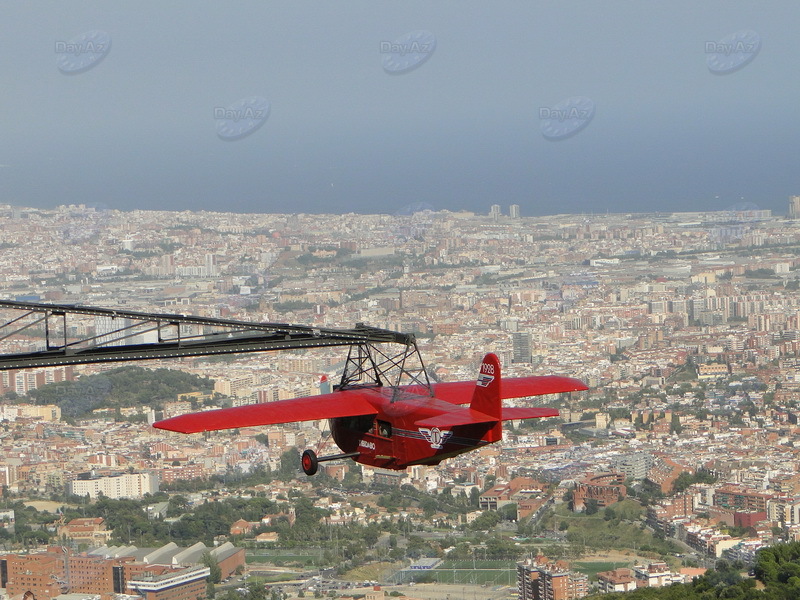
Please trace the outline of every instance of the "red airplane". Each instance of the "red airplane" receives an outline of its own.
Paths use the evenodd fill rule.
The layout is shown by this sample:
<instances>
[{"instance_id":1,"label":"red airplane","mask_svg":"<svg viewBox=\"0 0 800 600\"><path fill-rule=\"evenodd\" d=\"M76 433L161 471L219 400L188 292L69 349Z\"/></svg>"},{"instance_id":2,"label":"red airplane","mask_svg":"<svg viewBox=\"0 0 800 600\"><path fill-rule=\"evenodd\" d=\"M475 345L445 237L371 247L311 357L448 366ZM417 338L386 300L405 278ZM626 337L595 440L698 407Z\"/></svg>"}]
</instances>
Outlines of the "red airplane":
<instances>
[{"instance_id":1,"label":"red airplane","mask_svg":"<svg viewBox=\"0 0 800 600\"><path fill-rule=\"evenodd\" d=\"M501 379L500 363L496 355L489 352L482 361L477 382L449 382L432 384L429 389L422 385L394 386L371 385L339 390L327 394L181 415L155 423L155 428L186 433L325 419L330 419L332 435L342 454L320 457L311 449L304 450L301 460L302 469L308 475L316 474L319 462L347 458L372 466L398 470L414 465L435 465L443 460L500 440L502 436L502 421L558 416L557 409L502 407L502 399L587 390L587 386L578 379L556 376L536 376Z\"/></svg>"}]
</instances>

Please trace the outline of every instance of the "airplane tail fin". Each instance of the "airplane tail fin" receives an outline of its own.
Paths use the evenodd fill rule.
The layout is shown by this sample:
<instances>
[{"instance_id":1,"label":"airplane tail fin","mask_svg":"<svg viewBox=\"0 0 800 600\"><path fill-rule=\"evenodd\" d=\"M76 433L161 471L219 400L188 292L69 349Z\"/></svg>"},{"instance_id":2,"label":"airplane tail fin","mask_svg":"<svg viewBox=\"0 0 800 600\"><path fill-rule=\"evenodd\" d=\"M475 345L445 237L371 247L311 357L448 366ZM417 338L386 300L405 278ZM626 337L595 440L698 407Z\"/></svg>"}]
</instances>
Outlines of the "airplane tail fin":
<instances>
[{"instance_id":1,"label":"airplane tail fin","mask_svg":"<svg viewBox=\"0 0 800 600\"><path fill-rule=\"evenodd\" d=\"M484 358L480 368L476 386L471 401L470 408L489 416L494 417L499 421L502 419L501 386L501 373L499 359L494 353L488 353Z\"/></svg>"}]
</instances>

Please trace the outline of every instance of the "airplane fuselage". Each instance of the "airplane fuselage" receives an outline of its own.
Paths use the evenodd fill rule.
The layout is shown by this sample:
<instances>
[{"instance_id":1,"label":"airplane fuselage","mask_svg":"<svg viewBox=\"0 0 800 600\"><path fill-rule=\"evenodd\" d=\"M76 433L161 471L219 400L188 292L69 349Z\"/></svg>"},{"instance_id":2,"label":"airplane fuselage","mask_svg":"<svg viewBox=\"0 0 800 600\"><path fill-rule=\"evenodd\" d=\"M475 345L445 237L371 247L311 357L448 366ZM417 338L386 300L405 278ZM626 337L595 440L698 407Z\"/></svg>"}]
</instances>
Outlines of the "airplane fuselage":
<instances>
[{"instance_id":1,"label":"airplane fuselage","mask_svg":"<svg viewBox=\"0 0 800 600\"><path fill-rule=\"evenodd\" d=\"M450 410L457 410L461 408L426 396L407 395L398 398L396 389L375 387L364 389L365 397L377 410L377 415L365 415L330 419L332 435L338 447L346 454L359 453L354 458L357 462L378 467L400 470L412 465L434 465L446 459L502 439L499 423L477 423L444 427L421 427L415 423L424 419L444 415Z\"/></svg>"}]
</instances>

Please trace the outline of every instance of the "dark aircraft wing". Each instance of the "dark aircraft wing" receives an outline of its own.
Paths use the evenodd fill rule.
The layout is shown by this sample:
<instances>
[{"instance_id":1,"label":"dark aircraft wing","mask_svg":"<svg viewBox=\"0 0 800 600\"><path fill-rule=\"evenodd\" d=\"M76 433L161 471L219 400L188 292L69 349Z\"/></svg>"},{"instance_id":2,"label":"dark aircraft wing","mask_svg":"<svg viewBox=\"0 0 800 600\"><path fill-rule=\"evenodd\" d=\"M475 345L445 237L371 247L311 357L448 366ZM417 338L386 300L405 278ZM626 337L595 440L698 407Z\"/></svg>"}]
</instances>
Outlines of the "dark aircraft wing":
<instances>
[{"instance_id":1,"label":"dark aircraft wing","mask_svg":"<svg viewBox=\"0 0 800 600\"><path fill-rule=\"evenodd\" d=\"M347 390L314 396L185 414L154 423L156 428L183 433L193 433L216 430L325 419L349 416L373 415L378 413L371 403L365 400L365 390Z\"/></svg>"},{"instance_id":2,"label":"dark aircraft wing","mask_svg":"<svg viewBox=\"0 0 800 600\"><path fill-rule=\"evenodd\" d=\"M500 393L501 399L517 398L586 390L589 388L579 379L554 375L552 376L511 377L502 379ZM433 391L436 398L455 404L468 404L471 400L476 384L472 381L438 383L433 385ZM417 386L411 386L408 391L414 391ZM538 416L557 416L548 414ZM511 420L505 418L505 412L502 420ZM510 417L514 419L527 417ZM420 388L417 393L423 393Z\"/></svg>"}]
</instances>

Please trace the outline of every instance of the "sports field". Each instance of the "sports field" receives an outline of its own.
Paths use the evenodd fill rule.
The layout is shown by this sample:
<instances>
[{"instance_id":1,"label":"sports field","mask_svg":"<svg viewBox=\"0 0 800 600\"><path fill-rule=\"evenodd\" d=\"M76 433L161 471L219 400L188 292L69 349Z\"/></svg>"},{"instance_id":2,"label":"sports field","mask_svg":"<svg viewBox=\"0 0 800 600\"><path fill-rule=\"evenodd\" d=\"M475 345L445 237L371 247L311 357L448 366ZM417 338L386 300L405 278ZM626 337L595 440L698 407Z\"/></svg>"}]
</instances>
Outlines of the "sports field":
<instances>
[{"instance_id":1,"label":"sports field","mask_svg":"<svg viewBox=\"0 0 800 600\"><path fill-rule=\"evenodd\" d=\"M433 569L416 570L410 569L405 569L394 574L391 579L398 583L405 583L413 581L463 585L516 586L516 563L505 560L446 560Z\"/></svg>"}]
</instances>

